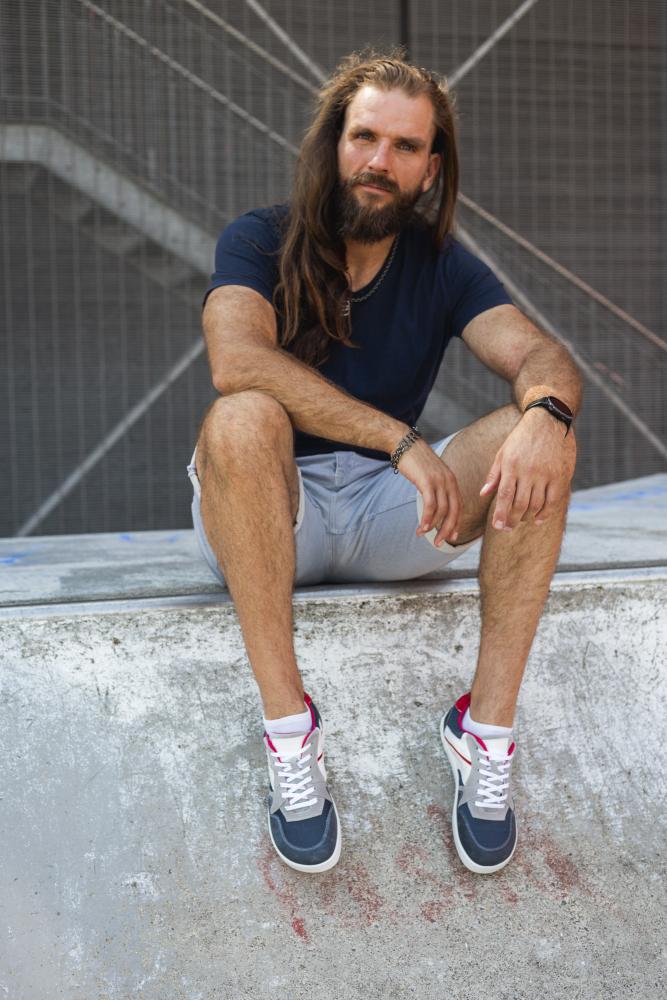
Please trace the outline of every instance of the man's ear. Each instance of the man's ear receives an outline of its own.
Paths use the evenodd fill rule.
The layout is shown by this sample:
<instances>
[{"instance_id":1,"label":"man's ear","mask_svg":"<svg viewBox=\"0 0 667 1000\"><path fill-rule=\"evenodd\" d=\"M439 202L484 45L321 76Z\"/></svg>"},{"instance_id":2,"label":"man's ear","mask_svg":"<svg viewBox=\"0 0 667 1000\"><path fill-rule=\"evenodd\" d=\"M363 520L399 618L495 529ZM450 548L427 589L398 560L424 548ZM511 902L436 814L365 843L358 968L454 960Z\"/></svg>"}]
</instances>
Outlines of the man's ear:
<instances>
[{"instance_id":1,"label":"man's ear","mask_svg":"<svg viewBox=\"0 0 667 1000\"><path fill-rule=\"evenodd\" d=\"M441 154L435 153L437 154L430 154L426 175L422 183L422 193L426 193L431 188L440 169L441 163Z\"/></svg>"}]
</instances>

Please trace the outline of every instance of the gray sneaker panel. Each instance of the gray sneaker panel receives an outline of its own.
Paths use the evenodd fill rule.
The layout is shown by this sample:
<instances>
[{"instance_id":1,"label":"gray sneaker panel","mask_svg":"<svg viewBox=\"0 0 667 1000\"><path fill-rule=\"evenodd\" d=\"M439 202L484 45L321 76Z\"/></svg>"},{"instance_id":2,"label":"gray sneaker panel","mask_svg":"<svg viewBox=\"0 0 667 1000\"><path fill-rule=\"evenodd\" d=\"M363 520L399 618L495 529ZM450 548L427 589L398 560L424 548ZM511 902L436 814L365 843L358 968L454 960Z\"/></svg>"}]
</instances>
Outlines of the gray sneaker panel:
<instances>
[{"instance_id":1,"label":"gray sneaker panel","mask_svg":"<svg viewBox=\"0 0 667 1000\"><path fill-rule=\"evenodd\" d=\"M489 770L500 775L499 765L503 761L493 761L482 755L482 749L476 741L470 740L469 744L471 756L471 773L465 786L461 788L461 778L459 788L459 806L467 804L471 815L475 818L490 821L503 822L507 815L508 810L514 808L511 790L509 790L504 809L491 808L475 805L481 797L479 791L480 769Z\"/></svg>"},{"instance_id":2,"label":"gray sneaker panel","mask_svg":"<svg viewBox=\"0 0 667 1000\"><path fill-rule=\"evenodd\" d=\"M306 787L313 790L306 798L316 800L312 805L291 809L286 808L289 803L289 798L282 793L280 769L282 764L274 757L267 754L269 766L272 770L273 789L269 811L273 814L282 809L284 818L287 823L300 821L321 815L324 808L325 801L332 801L325 782L317 762L317 752L319 736L319 730L312 731L300 754L301 763L295 759L294 767L305 776L307 772L309 776L309 783ZM301 766L302 760L310 754L310 759L306 768Z\"/></svg>"}]
</instances>

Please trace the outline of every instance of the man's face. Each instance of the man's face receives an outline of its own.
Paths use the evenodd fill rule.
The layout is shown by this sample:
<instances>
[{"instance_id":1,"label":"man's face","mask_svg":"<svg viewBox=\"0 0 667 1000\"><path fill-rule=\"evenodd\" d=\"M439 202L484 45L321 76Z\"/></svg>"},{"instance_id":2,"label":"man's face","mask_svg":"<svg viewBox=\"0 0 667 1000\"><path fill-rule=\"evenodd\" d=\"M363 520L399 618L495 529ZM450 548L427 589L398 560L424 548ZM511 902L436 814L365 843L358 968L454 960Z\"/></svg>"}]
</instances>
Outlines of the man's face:
<instances>
[{"instance_id":1,"label":"man's face","mask_svg":"<svg viewBox=\"0 0 667 1000\"><path fill-rule=\"evenodd\" d=\"M338 148L339 189L338 198L339 233L342 237L365 243L377 242L399 231L407 223L420 196L432 186L439 168L440 156L430 152L435 132L433 107L427 96L411 97L399 89L384 91L371 86L363 86L348 105Z\"/></svg>"}]
</instances>

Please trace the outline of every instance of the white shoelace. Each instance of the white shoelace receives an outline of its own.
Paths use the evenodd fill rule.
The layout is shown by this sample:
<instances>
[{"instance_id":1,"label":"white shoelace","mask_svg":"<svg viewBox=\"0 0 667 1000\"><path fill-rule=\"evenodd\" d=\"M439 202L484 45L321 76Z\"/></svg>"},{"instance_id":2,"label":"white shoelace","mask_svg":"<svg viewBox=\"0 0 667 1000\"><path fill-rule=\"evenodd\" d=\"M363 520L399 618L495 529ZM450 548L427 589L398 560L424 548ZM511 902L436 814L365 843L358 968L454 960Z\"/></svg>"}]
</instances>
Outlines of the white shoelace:
<instances>
[{"instance_id":1,"label":"white shoelace","mask_svg":"<svg viewBox=\"0 0 667 1000\"><path fill-rule=\"evenodd\" d=\"M273 757L278 761L277 770L284 799L288 803L283 807L288 811L300 808L305 808L316 804L317 798L314 793L311 770L308 765L311 759L311 753L300 753L296 756L281 759L281 755L277 752L271 751Z\"/></svg>"},{"instance_id":2,"label":"white shoelace","mask_svg":"<svg viewBox=\"0 0 667 1000\"><path fill-rule=\"evenodd\" d=\"M481 761L479 771L479 782L478 791L481 801L475 801L475 805L482 808L501 809L506 808L509 787L510 773L513 755L504 755L500 757L492 757L487 753L480 750Z\"/></svg>"}]
</instances>

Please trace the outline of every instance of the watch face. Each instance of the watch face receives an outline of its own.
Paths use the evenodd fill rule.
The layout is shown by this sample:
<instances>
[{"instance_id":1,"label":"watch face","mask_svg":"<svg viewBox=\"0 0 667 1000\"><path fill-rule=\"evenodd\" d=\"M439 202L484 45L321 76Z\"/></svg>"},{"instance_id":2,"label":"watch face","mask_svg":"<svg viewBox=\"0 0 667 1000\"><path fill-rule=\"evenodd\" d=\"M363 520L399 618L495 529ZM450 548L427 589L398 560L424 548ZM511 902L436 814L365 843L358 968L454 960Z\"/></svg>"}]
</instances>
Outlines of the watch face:
<instances>
[{"instance_id":1,"label":"watch face","mask_svg":"<svg viewBox=\"0 0 667 1000\"><path fill-rule=\"evenodd\" d=\"M572 420L573 416L572 412L568 406L562 401L556 397L551 396L547 398L550 404L562 414Z\"/></svg>"}]
</instances>

